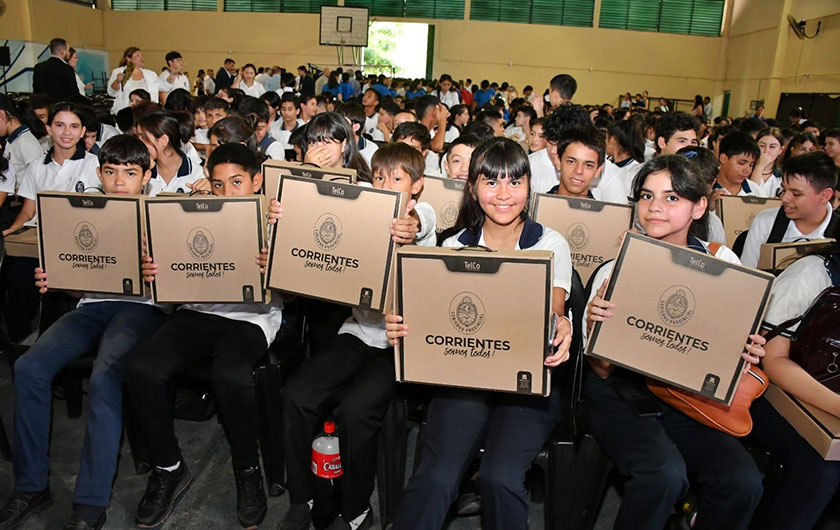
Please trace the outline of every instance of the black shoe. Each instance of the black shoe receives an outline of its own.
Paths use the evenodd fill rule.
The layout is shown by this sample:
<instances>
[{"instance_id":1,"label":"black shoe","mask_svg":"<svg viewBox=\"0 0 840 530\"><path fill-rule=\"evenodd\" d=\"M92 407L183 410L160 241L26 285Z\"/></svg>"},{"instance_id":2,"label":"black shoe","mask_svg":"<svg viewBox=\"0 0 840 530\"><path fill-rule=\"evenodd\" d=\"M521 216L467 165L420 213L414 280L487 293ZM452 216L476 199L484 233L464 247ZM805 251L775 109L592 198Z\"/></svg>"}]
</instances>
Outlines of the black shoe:
<instances>
[{"instance_id":1,"label":"black shoe","mask_svg":"<svg viewBox=\"0 0 840 530\"><path fill-rule=\"evenodd\" d=\"M308 530L311 525L311 510L308 503L304 503L294 504L290 505L279 524L276 530Z\"/></svg>"},{"instance_id":2,"label":"black shoe","mask_svg":"<svg viewBox=\"0 0 840 530\"><path fill-rule=\"evenodd\" d=\"M69 522L63 527L63 530L100 530L105 524L107 518L104 510L95 522L91 523L75 516L73 516Z\"/></svg>"},{"instance_id":3,"label":"black shoe","mask_svg":"<svg viewBox=\"0 0 840 530\"><path fill-rule=\"evenodd\" d=\"M26 493L16 492L12 496L0 510L0 530L8 530L16 527L27 518L32 515L42 512L52 505L53 501L49 488L40 492L32 493Z\"/></svg>"},{"instance_id":4,"label":"black shoe","mask_svg":"<svg viewBox=\"0 0 840 530\"><path fill-rule=\"evenodd\" d=\"M482 501L480 494L474 491L464 492L457 500L457 515L460 517L465 517L478 515L481 513Z\"/></svg>"},{"instance_id":5,"label":"black shoe","mask_svg":"<svg viewBox=\"0 0 840 530\"><path fill-rule=\"evenodd\" d=\"M372 528L374 523L374 517L372 509L369 506L366 516L356 530L368 530ZM350 524L341 517L339 516L334 520L326 530L350 530L351 528Z\"/></svg>"},{"instance_id":6,"label":"black shoe","mask_svg":"<svg viewBox=\"0 0 840 530\"><path fill-rule=\"evenodd\" d=\"M161 524L167 519L176 503L189 487L192 479L191 475L183 460L178 469L170 472L157 468L153 468L147 484L147 488L138 506L135 521L140 528L153 528Z\"/></svg>"},{"instance_id":7,"label":"black shoe","mask_svg":"<svg viewBox=\"0 0 840 530\"><path fill-rule=\"evenodd\" d=\"M241 525L249 530L258 527L264 519L267 512L267 501L264 489L263 478L259 465L246 470L234 470L237 494L237 506L236 510L238 519Z\"/></svg>"}]
</instances>

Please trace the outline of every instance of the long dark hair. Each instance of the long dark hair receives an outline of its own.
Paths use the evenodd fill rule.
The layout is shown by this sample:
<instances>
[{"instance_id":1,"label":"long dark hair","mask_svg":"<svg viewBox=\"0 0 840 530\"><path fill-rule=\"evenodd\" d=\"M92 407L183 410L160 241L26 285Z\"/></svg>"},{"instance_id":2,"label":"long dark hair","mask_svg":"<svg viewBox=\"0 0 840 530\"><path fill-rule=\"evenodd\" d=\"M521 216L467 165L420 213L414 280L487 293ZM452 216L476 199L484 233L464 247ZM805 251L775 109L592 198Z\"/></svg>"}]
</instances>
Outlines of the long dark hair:
<instances>
[{"instance_id":1,"label":"long dark hair","mask_svg":"<svg viewBox=\"0 0 840 530\"><path fill-rule=\"evenodd\" d=\"M613 121L608 127L607 131L610 137L614 138L623 150L630 154L633 159L640 163L644 163L645 146L643 137L636 123L630 120Z\"/></svg>"},{"instance_id":2,"label":"long dark hair","mask_svg":"<svg viewBox=\"0 0 840 530\"><path fill-rule=\"evenodd\" d=\"M309 122L306 133L307 144L329 141L346 142L342 160L342 167L356 170L358 181L371 182L370 168L360 153L356 141L355 136L347 120L339 114L334 112L326 112L314 116Z\"/></svg>"},{"instance_id":3,"label":"long dark hair","mask_svg":"<svg viewBox=\"0 0 840 530\"><path fill-rule=\"evenodd\" d=\"M255 152L257 151L256 140L253 127L249 120L241 116L233 115L224 118L216 122L208 132L208 138L215 135L221 145L231 143L239 143L243 144Z\"/></svg>"},{"instance_id":4,"label":"long dark hair","mask_svg":"<svg viewBox=\"0 0 840 530\"><path fill-rule=\"evenodd\" d=\"M149 133L157 139L166 134L169 141L169 147L176 151L181 150L182 139L181 136L181 126L178 119L170 112L166 111L155 111L143 115L137 119L136 126Z\"/></svg>"},{"instance_id":5,"label":"long dark hair","mask_svg":"<svg viewBox=\"0 0 840 530\"><path fill-rule=\"evenodd\" d=\"M0 112L5 112L7 119L13 117L29 128L31 133L38 139L40 139L47 135L46 127L35 113L32 106L27 102L22 100L18 102L13 101L4 95L0 94Z\"/></svg>"}]
</instances>

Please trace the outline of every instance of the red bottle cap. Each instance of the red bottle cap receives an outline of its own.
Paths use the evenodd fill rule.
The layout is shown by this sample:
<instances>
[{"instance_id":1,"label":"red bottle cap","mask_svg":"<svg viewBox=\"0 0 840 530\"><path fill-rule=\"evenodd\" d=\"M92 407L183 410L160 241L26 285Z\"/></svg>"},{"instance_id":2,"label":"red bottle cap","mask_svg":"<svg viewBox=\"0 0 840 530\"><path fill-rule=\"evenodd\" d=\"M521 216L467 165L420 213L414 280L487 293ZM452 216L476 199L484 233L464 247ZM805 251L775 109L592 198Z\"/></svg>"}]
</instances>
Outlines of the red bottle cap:
<instances>
[{"instance_id":1,"label":"red bottle cap","mask_svg":"<svg viewBox=\"0 0 840 530\"><path fill-rule=\"evenodd\" d=\"M331 421L326 421L324 424L324 432L327 434L333 434L335 431L335 423Z\"/></svg>"}]
</instances>

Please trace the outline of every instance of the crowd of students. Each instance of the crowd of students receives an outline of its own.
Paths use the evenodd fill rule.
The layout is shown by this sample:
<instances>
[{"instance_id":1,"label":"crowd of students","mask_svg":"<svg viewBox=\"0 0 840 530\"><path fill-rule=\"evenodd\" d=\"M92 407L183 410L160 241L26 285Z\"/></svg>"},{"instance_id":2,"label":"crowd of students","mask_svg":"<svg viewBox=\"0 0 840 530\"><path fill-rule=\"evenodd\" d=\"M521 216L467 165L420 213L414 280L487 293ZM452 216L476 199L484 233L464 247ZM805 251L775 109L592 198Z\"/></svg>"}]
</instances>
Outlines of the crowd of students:
<instances>
[{"instance_id":1,"label":"crowd of students","mask_svg":"<svg viewBox=\"0 0 840 530\"><path fill-rule=\"evenodd\" d=\"M356 170L361 185L405 192L415 199L387 229L396 243L451 247L480 245L499 250L538 249L554 251L554 313L566 315L573 268L565 236L528 218L532 193L546 193L636 205L635 231L732 262L756 266L761 243L838 236L840 129L824 130L795 110L787 124L757 116L709 121L709 106L694 114L647 107L645 94L621 96L621 105L575 105L576 80L565 73L551 79L544 97L483 81L472 91L445 74L433 83L407 83L328 70L316 81L302 66L296 76L226 63L212 87L202 82L199 95L192 96L180 53L166 54L168 70L159 76L145 69L142 50L127 48L107 87L114 106L102 112L81 101L51 103L42 96L0 99L0 203L4 236L34 223L36 193L46 190L152 195L203 191L226 196L262 194L261 160L272 158ZM49 448L51 381L69 362L90 351L97 351L88 393L86 430L69 529L102 528L106 519L122 427L122 395L128 393L154 466L135 516L139 528L153 528L165 522L192 480L174 432L167 386L189 361L212 359L212 382L232 456L237 518L244 528L259 527L268 511L258 453L257 417L252 370L281 328L285 296L266 304L185 304L175 308L141 297L79 293L78 306L54 322L15 363L14 492L0 512L0 530L9 528L50 507ZM756 520L761 528L811 529L840 484L840 465L824 461L763 398L754 403L755 438L783 462L783 479L765 492L759 469L739 439L705 426L664 404L660 417L639 417L615 389L621 384L647 393L641 376L592 358L585 377L583 411L589 431L627 479L615 528L660 530L693 483L700 491L695 529L746 529ZM312 353L282 391L285 453L290 507L278 525L281 530L310 528L316 487L308 464L311 441L326 416L336 416L345 477L339 508L328 529L371 529L378 431L389 404L398 395L392 346L411 329L401 316L312 302L308 309L317 322ZM525 473L560 419L561 391L544 398L439 387L429 402L424 449L393 524L396 529L440 529L479 448L485 449L475 477L484 529L527 529ZM774 384L840 417L840 399L789 359L790 331L767 342L760 334L745 336L744 360L764 367ZM49 277L33 258L8 257L2 270L8 338L15 344L30 335L40 299L49 300ZM815 254L793 264L777 279L764 325L766 330L804 312L816 296L839 275ZM779 197L782 205L756 215L740 256L727 247L715 206L721 195ZM437 234L434 209L421 200L425 174L467 181L455 227ZM611 262L592 279L583 334L613 314L614 305L604 298ZM558 366L570 356L571 320L560 318L548 367ZM153 283L158 270L153 256L145 255L142 266L145 281ZM273 224L283 216L279 202L271 199L266 222ZM262 249L254 266L265 269L268 249ZM822 252L837 257L836 245Z\"/></svg>"}]
</instances>

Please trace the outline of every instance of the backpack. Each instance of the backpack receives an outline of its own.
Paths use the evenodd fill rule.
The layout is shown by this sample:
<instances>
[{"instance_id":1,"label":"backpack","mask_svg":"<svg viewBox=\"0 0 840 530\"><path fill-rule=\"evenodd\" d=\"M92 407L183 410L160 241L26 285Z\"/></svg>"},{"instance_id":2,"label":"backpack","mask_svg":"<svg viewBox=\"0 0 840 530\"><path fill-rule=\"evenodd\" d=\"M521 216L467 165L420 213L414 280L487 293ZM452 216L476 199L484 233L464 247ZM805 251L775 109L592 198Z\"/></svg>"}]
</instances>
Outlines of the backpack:
<instances>
[{"instance_id":1,"label":"backpack","mask_svg":"<svg viewBox=\"0 0 840 530\"><path fill-rule=\"evenodd\" d=\"M784 213L784 208L780 207L776 216L769 235L765 243L781 243L785 233L791 221ZM840 216L836 211L832 210L829 222L824 232L826 234L834 233L840 221Z\"/></svg>"},{"instance_id":2,"label":"backpack","mask_svg":"<svg viewBox=\"0 0 840 530\"><path fill-rule=\"evenodd\" d=\"M833 285L821 292L803 315L787 321L777 326L765 336L767 342L798 322L799 326L792 336L789 357L818 381L835 392L840 393L840 327L837 322L840 317L840 254L833 254L823 259Z\"/></svg>"}]
</instances>

